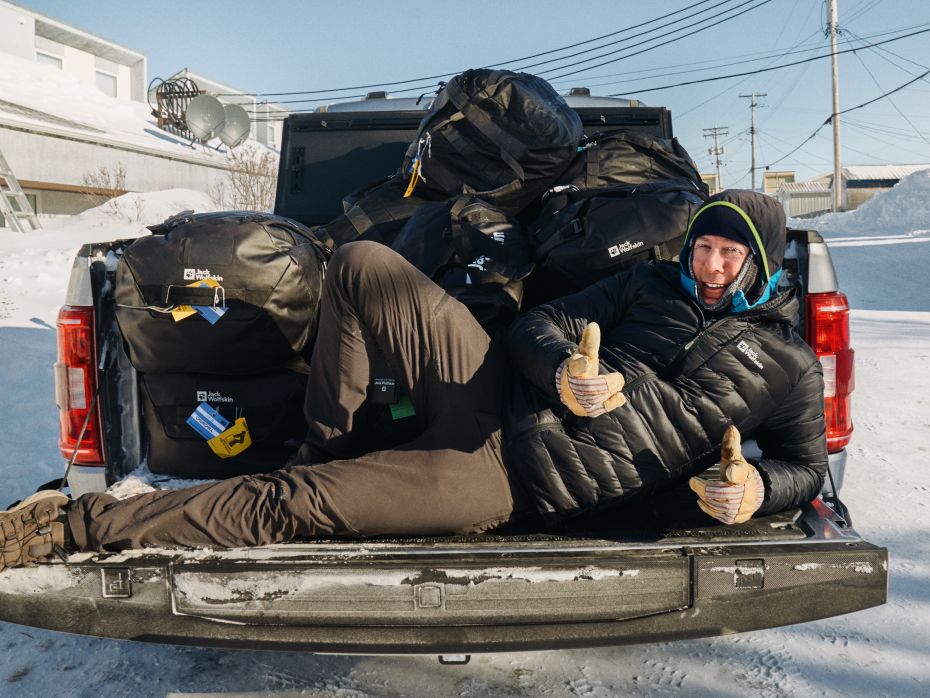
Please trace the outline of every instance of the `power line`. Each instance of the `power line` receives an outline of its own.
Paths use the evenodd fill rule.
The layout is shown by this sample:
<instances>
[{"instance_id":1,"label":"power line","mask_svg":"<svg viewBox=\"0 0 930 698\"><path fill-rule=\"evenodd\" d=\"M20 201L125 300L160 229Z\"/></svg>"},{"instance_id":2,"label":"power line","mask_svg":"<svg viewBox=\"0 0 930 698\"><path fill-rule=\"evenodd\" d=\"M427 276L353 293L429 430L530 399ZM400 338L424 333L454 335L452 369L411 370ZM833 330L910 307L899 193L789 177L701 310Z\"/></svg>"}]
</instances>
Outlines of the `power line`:
<instances>
[{"instance_id":1,"label":"power line","mask_svg":"<svg viewBox=\"0 0 930 698\"><path fill-rule=\"evenodd\" d=\"M765 73L807 63L826 58L830 58L832 54L825 54L776 66L726 75L694 80L651 88L637 90L637 94L715 81ZM897 41L930 32L930 28L905 34L901 36L864 46L837 51L837 55L853 52L859 50ZM629 93L615 93L607 96L616 97L625 97Z\"/></svg>"},{"instance_id":2,"label":"power line","mask_svg":"<svg viewBox=\"0 0 930 698\"><path fill-rule=\"evenodd\" d=\"M926 72L879 96L855 106L837 112L836 115L840 115L857 110L874 103L889 96L922 79L930 74L930 69ZM765 166L767 169L790 156L804 145L815 137L823 127L831 123L835 115L831 115L807 138L799 145L788 153L777 160Z\"/></svg>"},{"instance_id":3,"label":"power line","mask_svg":"<svg viewBox=\"0 0 930 698\"><path fill-rule=\"evenodd\" d=\"M715 11L715 16L719 13L721 5L738 0L725 0L710 8L706 8L664 24L661 26L650 29L637 36L606 43L594 48L541 62L533 64L525 65L514 68L517 71L524 71L544 65L569 59L611 46L626 42L632 39L639 38L644 34L646 34L667 29L671 26L688 20L710 11ZM614 51L587 59L574 64L569 64L552 69L558 70L599 58L607 55L611 55L622 49L618 49ZM624 48L631 48L653 40L657 38L663 38L675 32L683 30L679 28L640 43ZM700 21L709 21L713 19L713 16ZM756 0L745 0L744 5ZM539 71L542 75L546 71ZM512 63L513 61L506 63Z\"/></svg>"},{"instance_id":4,"label":"power line","mask_svg":"<svg viewBox=\"0 0 930 698\"><path fill-rule=\"evenodd\" d=\"M496 66L520 62L555 53L598 41L660 21L702 5L709 3L714 0L701 0L678 10L662 15L638 24L625 27L610 33L565 46L522 57L489 63L488 66ZM463 72L460 70L455 72L404 80L353 86L324 89L282 92L251 93L257 97L290 96L302 94L318 94L381 87L388 87L450 77ZM217 96L236 96L241 93L217 94ZM597 47L591 50L597 50L602 47Z\"/></svg>"},{"instance_id":5,"label":"power line","mask_svg":"<svg viewBox=\"0 0 930 698\"><path fill-rule=\"evenodd\" d=\"M277 101L273 102L274 105L330 102L337 100L360 99L365 97L365 94L355 94L353 95L332 95L325 97ZM423 90L431 90L435 89L435 85L421 85L413 88L402 90L397 90L394 94L404 94L412 92L423 92ZM748 76L765 71L761 70L759 71L749 71L742 73L715 77L709 80L721 80L731 77ZM901 36L893 37L889 40L872 44L868 47L876 46L905 38L914 35L913 33ZM810 49L793 50L806 39L801 39L803 40L780 55L788 55L792 53L803 52ZM714 66L718 68L741 64L742 60L733 62ZM893 32L889 31L874 34L863 38L874 38L892 33ZM774 70L783 67L788 67L804 62L799 61L783 66L777 66L767 69ZM638 91L641 92L652 91L658 89L663 89L680 85L673 85L660 88L648 88ZM294 92L286 94L309 94L305 92ZM903 29L910 29L915 27L900 28L893 31L900 31ZM815 57L808 60L817 60L825 56ZM764 60L770 56L763 56L757 60ZM299 113L303 110L290 110L295 113ZM681 83L681 85L694 84L691 82ZM259 112L252 110L251 114L255 115ZM918 27L928 26L927 25L914 25ZM855 48L865 48L867 47L861 46ZM661 77L661 75L657 75L653 77ZM280 120L278 117L272 120ZM261 93L270 95L272 93ZM838 53L843 53L847 51L842 51ZM249 106L247 106L247 111L249 110ZM635 71L638 72L646 72L644 71ZM621 96L619 95L610 95L613 96Z\"/></svg>"},{"instance_id":6,"label":"power line","mask_svg":"<svg viewBox=\"0 0 930 698\"><path fill-rule=\"evenodd\" d=\"M784 64L748 71L694 80L651 88L637 89L637 94L697 84L760 74L804 64L830 57L830 53ZM930 28L925 28L866 45L837 51L837 55L849 53L866 48L873 48L930 32ZM264 117L253 118L255 122L270 121L279 121L286 117L286 113L279 117ZM295 100L301 102L332 101L329 99L321 98L317 99ZM625 97L631 93L615 93L607 96L616 97ZM290 113L298 113L311 110L294 110ZM924 73L917 79L921 79L928 73ZM355 97L363 97L366 95L355 95ZM350 96L343 96L343 100Z\"/></svg>"},{"instance_id":7,"label":"power line","mask_svg":"<svg viewBox=\"0 0 930 698\"><path fill-rule=\"evenodd\" d=\"M715 27L767 4L773 0L762 0L758 4L728 17L719 18L717 22L653 46L594 65L589 66L585 68L551 77L552 81L607 65L637 55L653 50L660 47L702 32ZM615 51L561 67L566 68L617 53ZM747 0L740 5L725 11L729 12L750 3L755 0ZM543 71L544 74L553 71ZM654 39L663 37L652 37Z\"/></svg>"}]
</instances>

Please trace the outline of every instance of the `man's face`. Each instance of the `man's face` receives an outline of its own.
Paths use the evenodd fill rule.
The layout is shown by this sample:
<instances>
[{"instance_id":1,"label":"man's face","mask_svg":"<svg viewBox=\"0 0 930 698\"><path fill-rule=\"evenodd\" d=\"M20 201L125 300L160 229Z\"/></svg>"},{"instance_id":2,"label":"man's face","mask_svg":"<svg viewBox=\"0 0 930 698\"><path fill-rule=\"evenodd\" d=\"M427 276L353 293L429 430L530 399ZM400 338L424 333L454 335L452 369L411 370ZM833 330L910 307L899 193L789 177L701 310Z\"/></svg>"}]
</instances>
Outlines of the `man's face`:
<instances>
[{"instance_id":1,"label":"man's face","mask_svg":"<svg viewBox=\"0 0 930 698\"><path fill-rule=\"evenodd\" d=\"M703 235L694 242L692 265L698 292L704 303L709 306L716 304L722 297L726 289L736 278L750 252L750 248L746 245L724 237L715 235Z\"/></svg>"}]
</instances>

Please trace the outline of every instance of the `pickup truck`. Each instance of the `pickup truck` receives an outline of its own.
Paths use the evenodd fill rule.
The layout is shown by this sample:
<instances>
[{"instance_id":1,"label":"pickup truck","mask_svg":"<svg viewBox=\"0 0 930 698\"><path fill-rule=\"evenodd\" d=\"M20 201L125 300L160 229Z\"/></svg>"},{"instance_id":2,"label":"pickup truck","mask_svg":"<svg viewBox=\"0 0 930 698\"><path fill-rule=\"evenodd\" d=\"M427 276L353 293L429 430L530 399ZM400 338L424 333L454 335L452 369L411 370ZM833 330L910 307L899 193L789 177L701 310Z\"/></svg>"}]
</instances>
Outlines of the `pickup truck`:
<instances>
[{"instance_id":1,"label":"pickup truck","mask_svg":"<svg viewBox=\"0 0 930 698\"><path fill-rule=\"evenodd\" d=\"M674 492L629 510L557 532L424 539L320 540L235 550L143 550L113 554L73 554L64 562L0 573L0 620L93 636L206 646L349 653L408 653L450 655L667 641L727 634L816 620L884 604L887 590L887 550L861 539L839 497L852 425L853 352L849 345L847 298L839 289L827 246L814 230L790 230L783 284L797 284L804 294L799 327L824 364L831 475L820 497L799 509L730 526L706 524L684 492ZM137 376L128 359L114 319L113 278L117 260L129 240L81 247L58 322L59 360L55 367L62 457L73 461L67 479L73 495L104 489L144 462L146 439ZM344 194L395 171L427 105L377 94L363 101L290 116L286 121L275 212L309 225L323 224L340 213ZM627 127L671 138L671 115L666 109L574 92L566 98L590 131Z\"/></svg>"}]
</instances>

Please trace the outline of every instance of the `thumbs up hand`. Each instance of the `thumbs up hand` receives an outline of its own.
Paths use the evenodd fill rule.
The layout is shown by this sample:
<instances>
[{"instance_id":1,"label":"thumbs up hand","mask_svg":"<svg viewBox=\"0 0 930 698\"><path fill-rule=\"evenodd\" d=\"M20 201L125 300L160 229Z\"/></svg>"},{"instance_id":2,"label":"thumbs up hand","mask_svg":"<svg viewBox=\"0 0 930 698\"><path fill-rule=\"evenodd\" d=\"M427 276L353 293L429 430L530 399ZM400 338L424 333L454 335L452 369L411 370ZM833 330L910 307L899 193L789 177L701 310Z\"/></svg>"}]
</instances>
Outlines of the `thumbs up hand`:
<instances>
[{"instance_id":1,"label":"thumbs up hand","mask_svg":"<svg viewBox=\"0 0 930 698\"><path fill-rule=\"evenodd\" d=\"M597 417L625 403L625 398L621 392L624 384L624 378L620 373L614 372L598 376L599 367L598 354L600 342L600 329L597 323L590 323L583 331L578 351L567 359L559 366L555 377L556 387L561 401L577 416Z\"/></svg>"},{"instance_id":2,"label":"thumbs up hand","mask_svg":"<svg viewBox=\"0 0 930 698\"><path fill-rule=\"evenodd\" d=\"M741 452L741 441L739 431L731 424L724 434L719 465L722 480L710 480L693 476L689 482L690 488L699 495L698 506L707 514L725 524L742 523L749 519L760 507L764 499L764 485L758 470L745 460Z\"/></svg>"}]
</instances>

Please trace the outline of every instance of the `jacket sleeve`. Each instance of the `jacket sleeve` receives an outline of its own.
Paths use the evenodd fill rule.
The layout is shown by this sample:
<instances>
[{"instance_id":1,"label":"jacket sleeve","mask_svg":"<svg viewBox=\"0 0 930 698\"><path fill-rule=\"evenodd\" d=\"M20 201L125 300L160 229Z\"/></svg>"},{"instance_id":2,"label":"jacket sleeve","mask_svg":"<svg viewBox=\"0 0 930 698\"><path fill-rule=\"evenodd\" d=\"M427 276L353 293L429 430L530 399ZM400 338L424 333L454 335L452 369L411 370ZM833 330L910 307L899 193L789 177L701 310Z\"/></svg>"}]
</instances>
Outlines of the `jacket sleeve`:
<instances>
[{"instance_id":1,"label":"jacket sleeve","mask_svg":"<svg viewBox=\"0 0 930 698\"><path fill-rule=\"evenodd\" d=\"M824 418L823 379L821 365L815 360L785 400L754 434L763 456L757 467L764 481L766 493L764 503L755 515L760 516L779 512L813 500L821 490L827 467L826 427Z\"/></svg>"},{"instance_id":2,"label":"jacket sleeve","mask_svg":"<svg viewBox=\"0 0 930 698\"><path fill-rule=\"evenodd\" d=\"M507 347L511 365L530 383L553 401L558 402L554 379L558 366L577 349L583 330L591 322L597 322L604 332L621 321L635 293L634 273L648 272L650 268L644 265L626 272L622 272L596 283L577 293L535 308L521 315L511 327L507 340Z\"/></svg>"}]
</instances>

